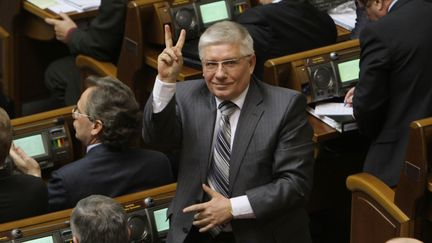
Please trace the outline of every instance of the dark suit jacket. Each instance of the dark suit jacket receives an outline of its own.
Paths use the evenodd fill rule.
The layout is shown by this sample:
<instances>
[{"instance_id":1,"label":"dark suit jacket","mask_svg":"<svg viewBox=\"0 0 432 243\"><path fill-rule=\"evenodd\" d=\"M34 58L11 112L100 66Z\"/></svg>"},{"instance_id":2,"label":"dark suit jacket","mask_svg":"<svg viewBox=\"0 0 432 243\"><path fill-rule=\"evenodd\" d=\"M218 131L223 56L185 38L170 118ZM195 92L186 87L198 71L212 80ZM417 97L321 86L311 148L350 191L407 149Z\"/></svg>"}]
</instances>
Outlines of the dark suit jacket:
<instances>
[{"instance_id":1,"label":"dark suit jacket","mask_svg":"<svg viewBox=\"0 0 432 243\"><path fill-rule=\"evenodd\" d=\"M10 175L4 170L0 170L0 223L7 222L24 218L43 214L47 212L48 208L48 196L47 187L44 181L40 178L24 174L14 175Z\"/></svg>"},{"instance_id":2,"label":"dark suit jacket","mask_svg":"<svg viewBox=\"0 0 432 243\"><path fill-rule=\"evenodd\" d=\"M337 36L336 27L330 16L326 13L319 11L306 0L282 0L284 1L259 6L249 9L239 16L237 22L246 27L254 40L254 48L257 58L257 64L254 72L258 77L262 79L264 62L269 59L299 52L331 44L335 43Z\"/></svg>"},{"instance_id":3,"label":"dark suit jacket","mask_svg":"<svg viewBox=\"0 0 432 243\"><path fill-rule=\"evenodd\" d=\"M138 191L168 184L173 182L173 178L170 163L167 157L163 154L159 152L140 149L129 149L119 152L110 150L103 144L93 148L81 159L65 166L52 173L52 178L48 184L49 202L51 210L57 210L74 207L79 200L93 194L99 194L114 197Z\"/></svg>"},{"instance_id":4,"label":"dark suit jacket","mask_svg":"<svg viewBox=\"0 0 432 243\"><path fill-rule=\"evenodd\" d=\"M240 219L231 221L232 226L237 242L257 243L286 242L309 242L308 217L304 208L312 185L313 162L312 147L312 131L307 121L305 110L306 100L302 95L294 91L268 85L259 81L252 81L249 88L239 119L233 144L230 166L229 187L229 197L247 195L257 219ZM183 214L183 208L202 201L204 196L201 184L207 182L207 175L211 157L212 141L216 115L216 102L203 80L197 80L178 83L175 97L161 113L152 114L152 96L148 101L144 113L144 127L143 134L146 141L155 144L181 146L176 196L167 212L171 220L171 226L167 242L183 242L192 226L193 213Z\"/></svg>"},{"instance_id":5,"label":"dark suit jacket","mask_svg":"<svg viewBox=\"0 0 432 243\"><path fill-rule=\"evenodd\" d=\"M99 14L91 21L88 27L78 28L69 35L68 43L67 43L73 55L82 54L90 56L101 61L106 61L116 63L119 55L124 32L127 0L101 0L101 4L98 10Z\"/></svg>"},{"instance_id":6,"label":"dark suit jacket","mask_svg":"<svg viewBox=\"0 0 432 243\"><path fill-rule=\"evenodd\" d=\"M364 170L375 175L391 186L397 185L405 154L409 124L414 120L427 117L432 115L432 43L432 2L421 0L399 0L393 7L388 14L375 22L370 22L362 31L360 37L361 50L360 73L360 81L356 86L353 103L355 117L362 133L367 135L373 139L364 166Z\"/></svg>"}]
</instances>

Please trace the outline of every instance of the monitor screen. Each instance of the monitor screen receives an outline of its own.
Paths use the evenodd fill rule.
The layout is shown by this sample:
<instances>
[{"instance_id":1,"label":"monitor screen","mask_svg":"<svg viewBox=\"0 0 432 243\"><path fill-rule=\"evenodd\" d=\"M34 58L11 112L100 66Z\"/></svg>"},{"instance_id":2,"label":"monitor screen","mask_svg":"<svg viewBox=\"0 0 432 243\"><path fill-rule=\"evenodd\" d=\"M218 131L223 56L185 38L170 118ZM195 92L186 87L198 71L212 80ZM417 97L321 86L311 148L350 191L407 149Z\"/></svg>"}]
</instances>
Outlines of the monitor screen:
<instances>
[{"instance_id":1,"label":"monitor screen","mask_svg":"<svg viewBox=\"0 0 432 243\"><path fill-rule=\"evenodd\" d=\"M164 209L160 209L153 212L155 221L156 227L157 232L160 233L168 230L169 228L169 222L167 219L167 208L162 208Z\"/></svg>"},{"instance_id":2,"label":"monitor screen","mask_svg":"<svg viewBox=\"0 0 432 243\"><path fill-rule=\"evenodd\" d=\"M199 7L201 15L202 22L205 28L206 27L207 27L213 23L224 20L226 20L230 19L230 16L227 4L225 0L221 0L223 1L216 1L207 3L203 3L199 5Z\"/></svg>"},{"instance_id":3,"label":"monitor screen","mask_svg":"<svg viewBox=\"0 0 432 243\"><path fill-rule=\"evenodd\" d=\"M15 145L21 148L25 153L31 157L35 158L40 158L45 157L49 155L49 152L45 141L42 133L37 133L39 134L34 134L32 135L19 138L13 140L14 145Z\"/></svg>"},{"instance_id":4,"label":"monitor screen","mask_svg":"<svg viewBox=\"0 0 432 243\"><path fill-rule=\"evenodd\" d=\"M355 81L358 80L359 76L359 59L353 59L355 60L351 60L343 62L338 63L338 69L341 83L343 84L351 81Z\"/></svg>"},{"instance_id":5,"label":"monitor screen","mask_svg":"<svg viewBox=\"0 0 432 243\"><path fill-rule=\"evenodd\" d=\"M23 243L54 243L54 241L53 236L48 236L40 238L24 241L21 242Z\"/></svg>"}]
</instances>

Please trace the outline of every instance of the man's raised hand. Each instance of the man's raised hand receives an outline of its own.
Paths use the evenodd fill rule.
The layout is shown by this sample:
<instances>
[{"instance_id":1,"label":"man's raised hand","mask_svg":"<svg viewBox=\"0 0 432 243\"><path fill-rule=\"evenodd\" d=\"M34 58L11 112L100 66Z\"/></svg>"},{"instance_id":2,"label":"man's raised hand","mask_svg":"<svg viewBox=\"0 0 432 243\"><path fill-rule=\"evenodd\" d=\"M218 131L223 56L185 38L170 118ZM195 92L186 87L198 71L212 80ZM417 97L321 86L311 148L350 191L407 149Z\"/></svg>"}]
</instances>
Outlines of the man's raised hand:
<instances>
[{"instance_id":1,"label":"man's raised hand","mask_svg":"<svg viewBox=\"0 0 432 243\"><path fill-rule=\"evenodd\" d=\"M185 41L186 35L186 31L182 29L179 37L177 42L175 46L173 46L172 36L170 28L168 25L164 25L165 35L165 43L166 47L158 57L158 78L164 82L175 83L183 65L182 49Z\"/></svg>"}]
</instances>

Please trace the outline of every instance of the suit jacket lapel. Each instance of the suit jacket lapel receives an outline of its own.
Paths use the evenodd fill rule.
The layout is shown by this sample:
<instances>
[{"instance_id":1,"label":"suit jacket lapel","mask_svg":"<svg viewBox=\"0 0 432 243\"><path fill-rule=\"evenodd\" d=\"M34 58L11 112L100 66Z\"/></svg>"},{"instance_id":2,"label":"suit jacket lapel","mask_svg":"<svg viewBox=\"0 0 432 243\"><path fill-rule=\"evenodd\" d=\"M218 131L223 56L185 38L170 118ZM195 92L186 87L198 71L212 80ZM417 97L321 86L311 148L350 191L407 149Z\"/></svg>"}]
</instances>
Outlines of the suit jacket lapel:
<instances>
[{"instance_id":1,"label":"suit jacket lapel","mask_svg":"<svg viewBox=\"0 0 432 243\"><path fill-rule=\"evenodd\" d=\"M238 173L244 158L246 152L253 134L260 119L264 111L263 107L260 105L262 102L262 96L258 87L256 81L252 80L240 115L236 130L231 156L230 163L229 185L230 195L232 192L233 185L238 178Z\"/></svg>"},{"instance_id":2,"label":"suit jacket lapel","mask_svg":"<svg viewBox=\"0 0 432 243\"><path fill-rule=\"evenodd\" d=\"M203 149L199 151L200 165L199 163L200 168L201 176L202 183L206 183L209 164L211 162L212 154L212 145L216 116L216 107L215 100L214 96L210 93L204 83L201 94L204 97L201 97L194 102L194 110L197 115L195 117L195 122L196 130L195 136L199 136L197 140L201 142L198 146L202 147Z\"/></svg>"}]
</instances>

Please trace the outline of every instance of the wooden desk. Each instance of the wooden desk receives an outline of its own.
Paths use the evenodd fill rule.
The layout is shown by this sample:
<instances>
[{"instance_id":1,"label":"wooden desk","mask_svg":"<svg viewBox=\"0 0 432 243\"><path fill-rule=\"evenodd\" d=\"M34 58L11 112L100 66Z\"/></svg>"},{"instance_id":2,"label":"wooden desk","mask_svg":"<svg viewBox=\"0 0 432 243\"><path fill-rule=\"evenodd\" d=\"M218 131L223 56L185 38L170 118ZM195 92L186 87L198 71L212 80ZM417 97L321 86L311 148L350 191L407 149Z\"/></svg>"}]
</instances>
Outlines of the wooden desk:
<instances>
[{"instance_id":1,"label":"wooden desk","mask_svg":"<svg viewBox=\"0 0 432 243\"><path fill-rule=\"evenodd\" d=\"M338 25L336 25L337 29L337 42L341 42L346 41L350 39L351 31L348 30Z\"/></svg>"}]
</instances>

